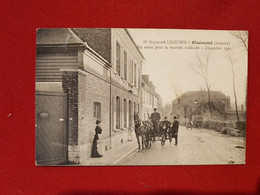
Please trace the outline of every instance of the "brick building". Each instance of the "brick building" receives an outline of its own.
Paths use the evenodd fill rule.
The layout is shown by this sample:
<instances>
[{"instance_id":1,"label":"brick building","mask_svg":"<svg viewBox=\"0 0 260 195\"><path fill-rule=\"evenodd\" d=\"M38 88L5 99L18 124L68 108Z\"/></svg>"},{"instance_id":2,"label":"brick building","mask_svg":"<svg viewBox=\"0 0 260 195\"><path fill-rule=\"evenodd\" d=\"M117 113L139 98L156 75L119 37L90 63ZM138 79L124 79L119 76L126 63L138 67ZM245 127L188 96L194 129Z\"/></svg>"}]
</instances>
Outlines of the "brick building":
<instances>
[{"instance_id":1,"label":"brick building","mask_svg":"<svg viewBox=\"0 0 260 195\"><path fill-rule=\"evenodd\" d=\"M194 120L195 117L204 117L204 119L208 118L209 117L208 108L206 108L208 105L208 92L204 90L205 91L201 90L202 91L190 91L186 92L179 97L172 101L172 112L171 114L173 118L173 116L177 116L178 117L180 122L184 122L188 120ZM211 119L223 119L225 118L225 114L230 108L230 97L225 95L220 91L210 91L212 112Z\"/></svg>"},{"instance_id":2,"label":"brick building","mask_svg":"<svg viewBox=\"0 0 260 195\"><path fill-rule=\"evenodd\" d=\"M38 164L55 164L67 162L67 161L79 163L83 162L90 157L96 119L101 119L103 132L104 144L104 150L110 149L128 140L129 131L133 126L133 112L140 112L141 104L140 100L141 88L142 61L144 58L136 46L129 32L125 29L38 29L37 34L36 77L36 160Z\"/></svg>"},{"instance_id":3,"label":"brick building","mask_svg":"<svg viewBox=\"0 0 260 195\"><path fill-rule=\"evenodd\" d=\"M152 82L152 81L149 80L149 75L142 75L142 113L141 115L143 120L147 120L154 110L152 109L157 108L157 110L161 115L162 109L162 101L160 95L156 93L155 88L155 87Z\"/></svg>"}]
</instances>

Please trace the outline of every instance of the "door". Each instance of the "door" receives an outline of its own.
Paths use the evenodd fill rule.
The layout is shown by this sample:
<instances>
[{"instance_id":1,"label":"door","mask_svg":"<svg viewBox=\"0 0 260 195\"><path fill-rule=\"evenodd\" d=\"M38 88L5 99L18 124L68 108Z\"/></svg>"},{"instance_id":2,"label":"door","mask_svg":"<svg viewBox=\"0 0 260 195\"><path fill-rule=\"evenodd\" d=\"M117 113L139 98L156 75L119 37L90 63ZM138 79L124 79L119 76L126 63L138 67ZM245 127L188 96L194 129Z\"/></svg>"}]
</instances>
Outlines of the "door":
<instances>
[{"instance_id":1,"label":"door","mask_svg":"<svg viewBox=\"0 0 260 195\"><path fill-rule=\"evenodd\" d=\"M36 156L36 161L37 165L56 165L67 161L67 98L66 94L62 93L38 93L37 91L36 96Z\"/></svg>"}]
</instances>

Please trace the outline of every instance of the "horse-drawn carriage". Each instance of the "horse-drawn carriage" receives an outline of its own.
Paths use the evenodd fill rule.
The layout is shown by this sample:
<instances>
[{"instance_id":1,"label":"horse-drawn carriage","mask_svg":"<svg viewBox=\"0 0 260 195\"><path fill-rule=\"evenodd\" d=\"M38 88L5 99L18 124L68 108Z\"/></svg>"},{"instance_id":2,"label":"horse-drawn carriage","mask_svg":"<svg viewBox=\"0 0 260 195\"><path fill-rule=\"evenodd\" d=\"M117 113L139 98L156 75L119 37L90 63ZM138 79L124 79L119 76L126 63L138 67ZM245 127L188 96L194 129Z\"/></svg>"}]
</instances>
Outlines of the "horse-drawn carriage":
<instances>
[{"instance_id":1,"label":"horse-drawn carriage","mask_svg":"<svg viewBox=\"0 0 260 195\"><path fill-rule=\"evenodd\" d=\"M135 131L139 147L139 151L141 149L140 140L140 136L141 138L142 149L151 147L151 143L154 143L155 141L159 141L161 142L161 146L164 146L165 143L168 138L171 143L172 139L171 134L168 132L170 132L171 124L168 120L168 122L162 121L159 122L158 125L154 125L150 120L140 122L142 121L139 119L139 115L137 114L138 113L134 114L135 127Z\"/></svg>"},{"instance_id":2,"label":"horse-drawn carriage","mask_svg":"<svg viewBox=\"0 0 260 195\"><path fill-rule=\"evenodd\" d=\"M159 141L161 142L161 146L164 146L167 139L171 144L172 138L170 132L171 124L170 122L160 121L158 127L153 127L151 134L151 140L154 144L155 141Z\"/></svg>"}]
</instances>

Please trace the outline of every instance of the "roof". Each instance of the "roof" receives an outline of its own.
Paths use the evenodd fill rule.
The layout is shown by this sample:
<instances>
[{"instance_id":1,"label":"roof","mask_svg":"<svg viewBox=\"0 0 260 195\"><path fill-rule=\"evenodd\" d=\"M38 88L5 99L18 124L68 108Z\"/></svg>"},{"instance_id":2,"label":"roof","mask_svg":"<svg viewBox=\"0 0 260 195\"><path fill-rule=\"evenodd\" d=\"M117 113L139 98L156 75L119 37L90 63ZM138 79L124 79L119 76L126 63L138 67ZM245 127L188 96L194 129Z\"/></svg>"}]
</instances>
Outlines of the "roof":
<instances>
[{"instance_id":1,"label":"roof","mask_svg":"<svg viewBox=\"0 0 260 195\"><path fill-rule=\"evenodd\" d=\"M41 29L37 29L37 39L36 41L37 45L83 45L83 41L76 36L70 29L66 28L39 28Z\"/></svg>"},{"instance_id":2,"label":"roof","mask_svg":"<svg viewBox=\"0 0 260 195\"><path fill-rule=\"evenodd\" d=\"M179 97L175 99L177 99L180 98L178 99L183 99L187 97L196 97L207 98L208 96L208 91L188 91L184 93ZM211 98L218 98L222 99L222 98L224 99L228 97L222 92L220 91L210 91L210 94Z\"/></svg>"},{"instance_id":3,"label":"roof","mask_svg":"<svg viewBox=\"0 0 260 195\"><path fill-rule=\"evenodd\" d=\"M215 110L221 114L223 114L225 111L225 106L222 102L218 101L219 102L210 102L211 108L213 112ZM209 104L205 102L202 102L202 103L197 106L199 107L195 107L197 108L190 114L193 115L201 111L203 112L208 111L209 111Z\"/></svg>"},{"instance_id":4,"label":"roof","mask_svg":"<svg viewBox=\"0 0 260 195\"><path fill-rule=\"evenodd\" d=\"M137 50L144 60L145 60L145 59L138 47L131 35L129 31L127 31L129 30L125 28L125 30L132 41L135 46Z\"/></svg>"}]
</instances>

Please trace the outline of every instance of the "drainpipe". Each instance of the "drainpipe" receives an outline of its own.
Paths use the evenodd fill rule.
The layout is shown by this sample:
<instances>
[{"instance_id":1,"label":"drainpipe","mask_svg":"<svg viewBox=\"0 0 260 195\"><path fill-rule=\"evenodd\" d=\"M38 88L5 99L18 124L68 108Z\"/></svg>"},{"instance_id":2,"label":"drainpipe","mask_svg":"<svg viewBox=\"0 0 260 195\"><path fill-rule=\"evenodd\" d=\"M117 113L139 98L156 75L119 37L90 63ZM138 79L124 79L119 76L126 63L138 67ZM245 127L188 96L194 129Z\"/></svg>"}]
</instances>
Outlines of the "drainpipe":
<instances>
[{"instance_id":1,"label":"drainpipe","mask_svg":"<svg viewBox=\"0 0 260 195\"><path fill-rule=\"evenodd\" d=\"M111 71L112 66L111 64L110 73L110 128L109 132L110 142L110 150L112 147L112 78L111 80L112 73L111 75L112 69Z\"/></svg>"}]
</instances>

